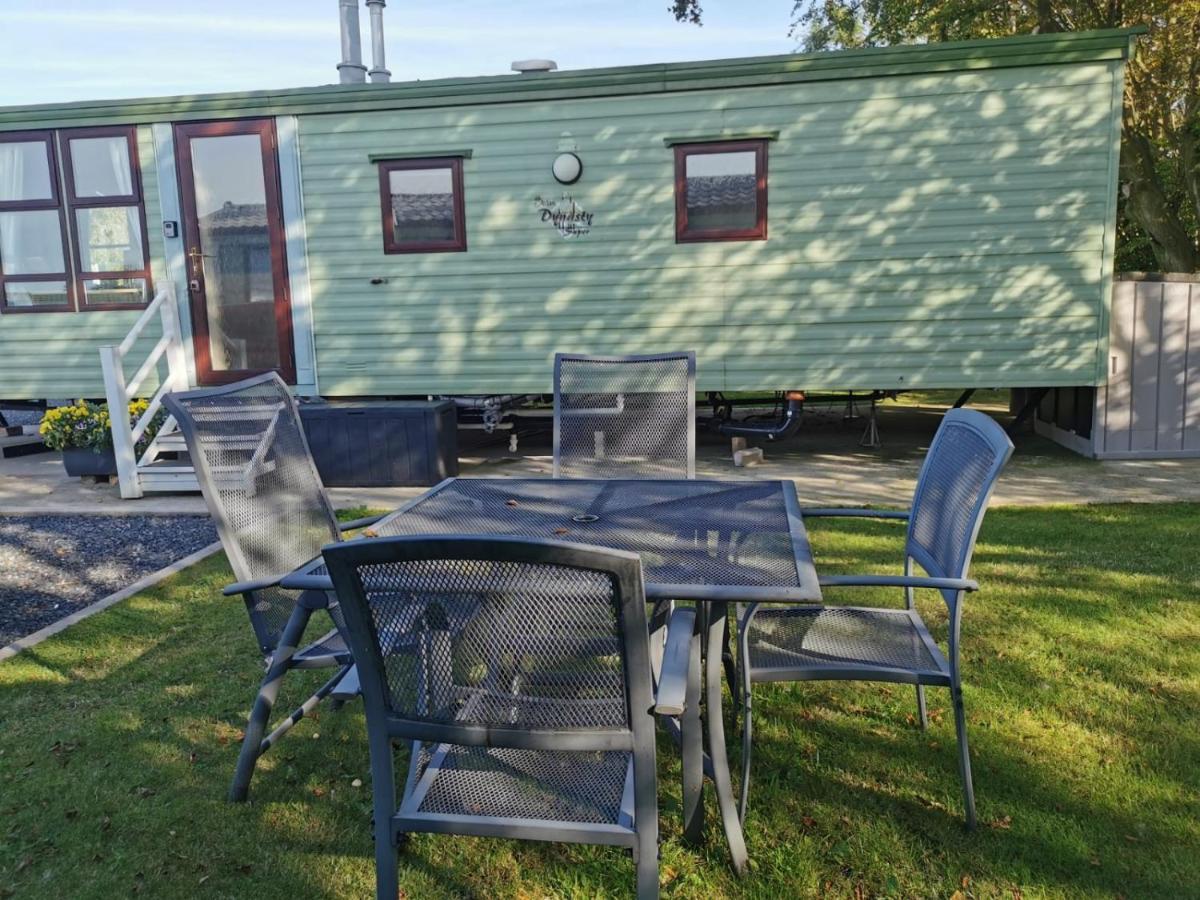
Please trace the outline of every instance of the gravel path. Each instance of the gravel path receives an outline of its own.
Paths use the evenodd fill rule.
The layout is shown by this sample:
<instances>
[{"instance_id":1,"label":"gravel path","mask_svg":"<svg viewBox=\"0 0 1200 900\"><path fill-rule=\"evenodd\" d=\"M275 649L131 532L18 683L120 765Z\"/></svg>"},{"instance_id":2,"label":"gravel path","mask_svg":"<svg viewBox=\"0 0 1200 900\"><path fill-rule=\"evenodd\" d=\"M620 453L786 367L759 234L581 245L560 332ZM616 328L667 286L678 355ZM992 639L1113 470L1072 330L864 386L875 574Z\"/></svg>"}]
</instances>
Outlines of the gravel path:
<instances>
[{"instance_id":1,"label":"gravel path","mask_svg":"<svg viewBox=\"0 0 1200 900\"><path fill-rule=\"evenodd\" d=\"M0 646L34 632L217 540L215 529L208 517L191 516L0 516Z\"/></svg>"}]
</instances>

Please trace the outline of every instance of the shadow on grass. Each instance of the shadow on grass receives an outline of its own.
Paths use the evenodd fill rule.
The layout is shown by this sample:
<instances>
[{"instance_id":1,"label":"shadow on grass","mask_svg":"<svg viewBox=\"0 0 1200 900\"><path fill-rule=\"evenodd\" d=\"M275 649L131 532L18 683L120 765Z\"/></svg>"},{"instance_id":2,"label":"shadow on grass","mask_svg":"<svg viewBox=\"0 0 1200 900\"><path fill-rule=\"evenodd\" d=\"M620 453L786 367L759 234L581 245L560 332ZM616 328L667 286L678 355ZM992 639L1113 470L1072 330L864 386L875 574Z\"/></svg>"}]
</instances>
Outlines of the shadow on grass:
<instances>
[{"instance_id":1,"label":"shadow on grass","mask_svg":"<svg viewBox=\"0 0 1200 900\"><path fill-rule=\"evenodd\" d=\"M977 897L1022 891L1052 895L1180 896L1200 890L1195 870L1200 752L1195 731L1200 650L1195 546L1197 506L993 510L985 526L974 574L984 589L969 600L964 627L964 667L981 829L964 832L947 692L930 689L931 730L923 735L909 723L914 697L906 686L817 685L757 687L755 783L747 835L755 867L746 882L734 879L711 811L703 849L687 847L679 839L678 763L668 741L659 741L664 894L677 897L800 896L820 893L913 896L950 895L967 878ZM259 766L248 805L225 802L242 726L262 670L241 602L217 596L230 574L219 557L81 624L0 666L0 896L252 896L256 898L370 895L374 884L367 749L361 711L356 704L300 724ZM631 892L634 866L619 850L419 835L401 857L407 896L607 896ZM887 568L899 554L898 532L883 525L821 525L812 535L822 571ZM320 672L288 682L279 709L304 698ZM830 602L897 601L895 594L841 592ZM944 625L935 602L925 604L936 634Z\"/></svg>"}]
</instances>

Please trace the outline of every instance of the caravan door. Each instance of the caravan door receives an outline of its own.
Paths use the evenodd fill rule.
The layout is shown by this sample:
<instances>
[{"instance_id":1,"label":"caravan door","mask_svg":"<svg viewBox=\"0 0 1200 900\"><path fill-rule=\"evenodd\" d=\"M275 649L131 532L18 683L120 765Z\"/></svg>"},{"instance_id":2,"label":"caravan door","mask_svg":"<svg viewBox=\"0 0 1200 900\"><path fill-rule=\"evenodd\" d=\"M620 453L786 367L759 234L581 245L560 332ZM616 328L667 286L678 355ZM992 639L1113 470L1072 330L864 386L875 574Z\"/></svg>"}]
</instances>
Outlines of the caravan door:
<instances>
[{"instance_id":1,"label":"caravan door","mask_svg":"<svg viewBox=\"0 0 1200 900\"><path fill-rule=\"evenodd\" d=\"M187 274L198 380L202 384L219 384L274 370L289 383L295 383L295 366L274 124L270 119L177 124L174 129L180 181Z\"/></svg>"}]
</instances>

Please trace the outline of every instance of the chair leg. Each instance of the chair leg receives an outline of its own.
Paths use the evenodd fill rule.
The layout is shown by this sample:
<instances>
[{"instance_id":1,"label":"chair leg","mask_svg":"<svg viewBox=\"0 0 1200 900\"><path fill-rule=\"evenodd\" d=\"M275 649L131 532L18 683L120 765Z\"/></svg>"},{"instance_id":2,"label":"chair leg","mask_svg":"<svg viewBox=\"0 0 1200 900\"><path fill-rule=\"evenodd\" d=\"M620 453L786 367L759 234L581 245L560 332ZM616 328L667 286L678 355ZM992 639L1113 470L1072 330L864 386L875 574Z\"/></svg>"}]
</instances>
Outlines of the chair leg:
<instances>
[{"instance_id":1,"label":"chair leg","mask_svg":"<svg viewBox=\"0 0 1200 900\"><path fill-rule=\"evenodd\" d=\"M298 647L312 612L298 604L284 629L256 698L246 727L233 781L229 793L229 799L234 802L242 802L246 800L257 760L262 754L263 737L284 677L291 667L291 660Z\"/></svg>"},{"instance_id":2,"label":"chair leg","mask_svg":"<svg viewBox=\"0 0 1200 900\"><path fill-rule=\"evenodd\" d=\"M703 786L704 768L703 729L701 719L701 686L702 675L700 630L702 617L698 613L689 648L689 662L684 711L680 721L681 731L683 836L685 841L694 845L702 844L704 822Z\"/></svg>"},{"instance_id":3,"label":"chair leg","mask_svg":"<svg viewBox=\"0 0 1200 900\"><path fill-rule=\"evenodd\" d=\"M376 852L377 887L376 892L377 900L395 900L399 894L397 848L384 835L381 839L378 835L375 842Z\"/></svg>"},{"instance_id":4,"label":"chair leg","mask_svg":"<svg viewBox=\"0 0 1200 900\"><path fill-rule=\"evenodd\" d=\"M923 685L918 684L916 687L916 694L919 724L922 731L927 730L928 726L926 703L925 693Z\"/></svg>"},{"instance_id":5,"label":"chair leg","mask_svg":"<svg viewBox=\"0 0 1200 900\"><path fill-rule=\"evenodd\" d=\"M952 700L955 715L960 771L964 795L965 816L968 829L973 830L977 823L966 723L961 687L956 685L951 688Z\"/></svg>"},{"instance_id":6,"label":"chair leg","mask_svg":"<svg viewBox=\"0 0 1200 900\"><path fill-rule=\"evenodd\" d=\"M726 680L730 687L732 713L735 722L741 699L740 692L735 687L740 684L738 677L738 670L732 650L732 644L730 624L730 619L726 617L723 639L722 662Z\"/></svg>"},{"instance_id":7,"label":"chair leg","mask_svg":"<svg viewBox=\"0 0 1200 900\"><path fill-rule=\"evenodd\" d=\"M731 693L738 694L742 697L743 714L742 737L742 773L739 808L739 817L744 825L747 816L749 791L751 775L752 747L752 681L750 675L749 633L746 627L746 618L739 616L736 690L731 684Z\"/></svg>"},{"instance_id":8,"label":"chair leg","mask_svg":"<svg viewBox=\"0 0 1200 900\"><path fill-rule=\"evenodd\" d=\"M656 846L647 846L645 841L639 837L639 845L633 849L636 862L636 895L639 900L656 900L659 896L659 875L658 854ZM383 900L382 894L378 900Z\"/></svg>"},{"instance_id":9,"label":"chair leg","mask_svg":"<svg viewBox=\"0 0 1200 900\"><path fill-rule=\"evenodd\" d=\"M752 695L750 691L746 691L743 698L742 758L742 768L739 809L739 816L744 826L747 814L751 772L752 744Z\"/></svg>"}]
</instances>

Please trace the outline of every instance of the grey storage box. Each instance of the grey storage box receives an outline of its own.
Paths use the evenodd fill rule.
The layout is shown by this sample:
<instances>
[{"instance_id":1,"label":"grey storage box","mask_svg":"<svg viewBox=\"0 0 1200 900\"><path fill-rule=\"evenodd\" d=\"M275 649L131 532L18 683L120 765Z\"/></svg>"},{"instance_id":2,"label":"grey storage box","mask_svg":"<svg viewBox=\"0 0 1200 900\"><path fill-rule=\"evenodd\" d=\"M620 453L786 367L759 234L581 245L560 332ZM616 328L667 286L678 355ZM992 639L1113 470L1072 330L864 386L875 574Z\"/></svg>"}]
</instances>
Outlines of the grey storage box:
<instances>
[{"instance_id":1,"label":"grey storage box","mask_svg":"<svg viewBox=\"0 0 1200 900\"><path fill-rule=\"evenodd\" d=\"M428 486L458 474L456 407L449 401L385 401L302 404L300 410L311 451L324 485L334 487Z\"/></svg>"}]
</instances>

